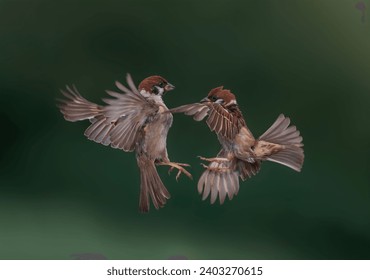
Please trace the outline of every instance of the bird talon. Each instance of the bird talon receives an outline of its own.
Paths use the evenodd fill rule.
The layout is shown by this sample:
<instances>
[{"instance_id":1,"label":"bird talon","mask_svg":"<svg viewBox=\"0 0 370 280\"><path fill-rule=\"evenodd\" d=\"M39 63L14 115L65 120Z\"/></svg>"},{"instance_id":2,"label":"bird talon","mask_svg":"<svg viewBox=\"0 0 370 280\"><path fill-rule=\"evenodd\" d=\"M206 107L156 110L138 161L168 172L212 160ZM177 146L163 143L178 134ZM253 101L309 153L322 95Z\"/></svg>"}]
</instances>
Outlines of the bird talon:
<instances>
[{"instance_id":1,"label":"bird talon","mask_svg":"<svg viewBox=\"0 0 370 280\"><path fill-rule=\"evenodd\" d=\"M174 168L175 167L171 166L168 171L168 175L170 175Z\"/></svg>"},{"instance_id":2,"label":"bird talon","mask_svg":"<svg viewBox=\"0 0 370 280\"><path fill-rule=\"evenodd\" d=\"M221 173L228 172L229 170L229 168L225 167L211 167L206 165L202 163L200 163L204 168L210 171L217 172L217 173Z\"/></svg>"},{"instance_id":3,"label":"bird talon","mask_svg":"<svg viewBox=\"0 0 370 280\"><path fill-rule=\"evenodd\" d=\"M207 161L211 161L211 160L205 157L201 156L197 156L200 160Z\"/></svg>"},{"instance_id":4,"label":"bird talon","mask_svg":"<svg viewBox=\"0 0 370 280\"><path fill-rule=\"evenodd\" d=\"M209 169L209 166L206 165L202 163L200 163L201 166L207 169Z\"/></svg>"},{"instance_id":5,"label":"bird talon","mask_svg":"<svg viewBox=\"0 0 370 280\"><path fill-rule=\"evenodd\" d=\"M208 158L200 156L198 156L199 159L204 161L211 162L221 163L225 162L229 162L229 159L227 158L220 157Z\"/></svg>"},{"instance_id":6,"label":"bird talon","mask_svg":"<svg viewBox=\"0 0 370 280\"><path fill-rule=\"evenodd\" d=\"M180 166L190 167L190 165L185 163L175 163Z\"/></svg>"},{"instance_id":7,"label":"bird talon","mask_svg":"<svg viewBox=\"0 0 370 280\"><path fill-rule=\"evenodd\" d=\"M179 170L175 178L178 183L178 180L181 174L181 171Z\"/></svg>"},{"instance_id":8,"label":"bird talon","mask_svg":"<svg viewBox=\"0 0 370 280\"><path fill-rule=\"evenodd\" d=\"M165 162L159 162L158 165L165 165L170 166L170 168L168 172L170 174L173 170L174 168L178 169L178 172L176 176L176 181L178 181L178 179L182 173L184 174L191 179L193 179L191 174L184 168L181 166L185 166L190 167L190 165L188 164L183 163Z\"/></svg>"}]
</instances>

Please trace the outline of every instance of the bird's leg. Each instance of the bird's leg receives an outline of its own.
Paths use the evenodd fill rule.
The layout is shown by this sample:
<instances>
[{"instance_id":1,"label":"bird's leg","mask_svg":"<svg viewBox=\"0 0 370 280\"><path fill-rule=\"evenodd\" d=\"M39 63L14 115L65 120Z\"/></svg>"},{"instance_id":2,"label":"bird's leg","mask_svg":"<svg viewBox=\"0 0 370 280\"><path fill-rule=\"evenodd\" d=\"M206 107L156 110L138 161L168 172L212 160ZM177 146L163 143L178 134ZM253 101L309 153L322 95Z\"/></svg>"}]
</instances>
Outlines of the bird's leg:
<instances>
[{"instance_id":1,"label":"bird's leg","mask_svg":"<svg viewBox=\"0 0 370 280\"><path fill-rule=\"evenodd\" d=\"M225 163L229 163L230 161L230 159L229 158L221 157L207 158L200 156L198 156L201 160L213 163L213 162L216 163L220 164ZM230 170L230 168L228 167L224 167L208 166L202 163L201 164L202 166L208 170L220 173L226 172Z\"/></svg>"},{"instance_id":2,"label":"bird's leg","mask_svg":"<svg viewBox=\"0 0 370 280\"><path fill-rule=\"evenodd\" d=\"M190 165L189 164L179 163L172 163L171 161L171 164L176 164L180 166L185 166L190 167ZM171 165L170 169L168 171L169 176L170 174L173 170L175 167L174 165Z\"/></svg>"},{"instance_id":3,"label":"bird's leg","mask_svg":"<svg viewBox=\"0 0 370 280\"><path fill-rule=\"evenodd\" d=\"M191 165L183 163L178 163L167 161L160 161L162 162L158 162L157 165L163 165L170 166L169 173L175 168L178 169L178 172L176 176L176 180L178 180L179 176L183 173L184 174L191 179L192 179L192 175L184 168L182 166L190 167L189 166Z\"/></svg>"},{"instance_id":4,"label":"bird's leg","mask_svg":"<svg viewBox=\"0 0 370 280\"><path fill-rule=\"evenodd\" d=\"M204 161L212 162L221 163L225 162L229 162L229 159L228 158L218 157L211 158L207 158L200 156L198 156L198 158Z\"/></svg>"},{"instance_id":5,"label":"bird's leg","mask_svg":"<svg viewBox=\"0 0 370 280\"><path fill-rule=\"evenodd\" d=\"M209 170L212 171L220 173L226 172L230 171L230 168L226 167L211 167L206 165L202 163L201 164L204 168Z\"/></svg>"}]
</instances>

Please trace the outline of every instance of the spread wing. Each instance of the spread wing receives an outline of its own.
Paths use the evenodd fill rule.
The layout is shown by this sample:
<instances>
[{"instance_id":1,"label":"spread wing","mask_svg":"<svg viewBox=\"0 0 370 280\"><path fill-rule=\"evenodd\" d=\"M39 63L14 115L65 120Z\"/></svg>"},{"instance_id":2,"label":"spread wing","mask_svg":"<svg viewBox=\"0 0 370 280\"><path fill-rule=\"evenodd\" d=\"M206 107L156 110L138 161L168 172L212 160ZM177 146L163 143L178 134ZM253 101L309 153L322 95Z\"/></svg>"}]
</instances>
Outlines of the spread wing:
<instances>
[{"instance_id":1,"label":"spread wing","mask_svg":"<svg viewBox=\"0 0 370 280\"><path fill-rule=\"evenodd\" d=\"M245 124L243 117L239 118L236 114L233 114L219 104L210 102L205 102L203 103L197 103L185 105L175 108L171 109L170 112L175 113L182 113L193 116L194 120L199 121L203 120L208 115L206 122L209 127L211 131L215 131L217 134L227 138L231 140L238 134L240 130Z\"/></svg>"},{"instance_id":2,"label":"spread wing","mask_svg":"<svg viewBox=\"0 0 370 280\"><path fill-rule=\"evenodd\" d=\"M72 122L89 119L92 120L101 113L102 107L94 103L89 101L80 95L80 94L74 84L72 87L66 86L66 90L61 90L61 93L64 95L65 99L56 99L60 102L57 105L66 120Z\"/></svg>"},{"instance_id":3,"label":"spread wing","mask_svg":"<svg viewBox=\"0 0 370 280\"><path fill-rule=\"evenodd\" d=\"M234 160L224 161L213 161L208 165L198 181L198 191L202 196L203 201L210 195L210 203L213 204L217 199L219 197L220 204L223 204L227 195L230 200L239 193L239 177L243 181L257 174L260 168L260 161L256 161L252 163L234 158ZM218 153L217 158L229 158L229 153L223 149Z\"/></svg>"},{"instance_id":4,"label":"spread wing","mask_svg":"<svg viewBox=\"0 0 370 280\"><path fill-rule=\"evenodd\" d=\"M109 145L114 148L118 148L127 151L134 151L139 134L144 125L155 115L159 108L154 102L151 102L141 95L135 85L129 73L127 79L128 88L116 81L116 86L122 92L110 91L106 91L112 98L107 98L102 100L108 105L104 106L99 106L85 99L79 94L75 88L71 89L67 87L68 93L63 95L67 97L60 106L62 112L67 120L75 121L79 120L90 119L91 125L85 130L85 135L91 140L104 145Z\"/></svg>"},{"instance_id":5,"label":"spread wing","mask_svg":"<svg viewBox=\"0 0 370 280\"><path fill-rule=\"evenodd\" d=\"M106 117L105 123L109 123L113 125L112 129L109 133L109 138L112 147L122 149L126 151L130 151L134 150L137 140L139 134L144 125L152 119L159 109L158 105L142 96L138 91L129 75L127 76L127 82L130 87L130 90L120 83L116 81L116 85L124 94L113 91L108 91L106 92L115 99L103 99L104 102L108 104L103 109L105 119Z\"/></svg>"},{"instance_id":6,"label":"spread wing","mask_svg":"<svg viewBox=\"0 0 370 280\"><path fill-rule=\"evenodd\" d=\"M198 182L198 190L199 194L202 194L202 200L206 200L209 195L210 197L210 204L214 204L218 196L221 206L224 202L227 195L230 201L232 198L238 194L239 190L239 184L238 171L231 168L231 161L223 162L211 162L201 176ZM225 150L221 150L217 156L218 157L227 157L227 153Z\"/></svg>"}]
</instances>

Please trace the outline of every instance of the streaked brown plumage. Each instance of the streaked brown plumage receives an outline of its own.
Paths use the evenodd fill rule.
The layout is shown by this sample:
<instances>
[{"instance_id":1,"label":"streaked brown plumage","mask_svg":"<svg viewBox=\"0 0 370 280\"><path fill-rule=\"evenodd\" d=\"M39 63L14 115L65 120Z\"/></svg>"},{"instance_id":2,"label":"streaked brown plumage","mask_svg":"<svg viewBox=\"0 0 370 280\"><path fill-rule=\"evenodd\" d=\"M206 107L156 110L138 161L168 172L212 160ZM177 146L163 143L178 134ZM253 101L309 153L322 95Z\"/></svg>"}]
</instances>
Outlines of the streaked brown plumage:
<instances>
[{"instance_id":1,"label":"streaked brown plumage","mask_svg":"<svg viewBox=\"0 0 370 280\"><path fill-rule=\"evenodd\" d=\"M107 92L112 98L102 99L107 105L103 106L90 102L80 95L75 87L71 88L67 86L62 92L66 99L61 101L59 107L66 120L73 122L89 119L91 123L85 132L85 136L98 143L128 152L135 151L138 165L140 170L141 183L139 207L141 212L149 212L149 196L156 209L163 207L170 195L160 178L154 165L165 165L170 166L170 171L174 168L179 169L176 179L183 173L191 178L191 174L182 167L189 165L170 162L168 156L166 146L167 135L173 119L172 115L167 113L168 109L161 98L168 91L175 88L163 78L159 76L151 76L143 80L137 89L128 73L127 78L128 88L116 81L117 88L123 93L108 90Z\"/></svg>"},{"instance_id":2,"label":"streaked brown plumage","mask_svg":"<svg viewBox=\"0 0 370 280\"><path fill-rule=\"evenodd\" d=\"M225 89L221 86L211 90L206 98L199 103L185 105L169 110L173 113L184 113L192 116L197 121L201 121L207 116L206 122L210 129L216 133L222 146L221 150L215 158L207 158L199 157L203 160L210 162L209 166L203 165L206 169L201 176L198 182L198 190L202 195L203 200L210 196L210 200L212 204L219 198L222 205L227 195L230 200L239 192L239 178L245 180L258 173L260 169L261 162L266 160L279 163L289 167L296 171L300 171L303 165L304 157L302 138L295 126L289 126L290 119L281 114L270 128L256 140L248 128L234 96L230 91Z\"/></svg>"}]
</instances>

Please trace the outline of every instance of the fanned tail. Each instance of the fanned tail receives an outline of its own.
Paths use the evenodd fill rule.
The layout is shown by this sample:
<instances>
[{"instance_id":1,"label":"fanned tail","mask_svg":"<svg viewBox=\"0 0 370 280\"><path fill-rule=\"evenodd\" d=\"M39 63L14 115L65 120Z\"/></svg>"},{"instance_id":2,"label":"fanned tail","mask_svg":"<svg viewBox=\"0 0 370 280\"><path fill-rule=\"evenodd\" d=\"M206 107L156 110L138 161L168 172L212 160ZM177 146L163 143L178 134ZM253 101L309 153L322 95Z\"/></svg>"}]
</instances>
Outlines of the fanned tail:
<instances>
[{"instance_id":1,"label":"fanned tail","mask_svg":"<svg viewBox=\"0 0 370 280\"><path fill-rule=\"evenodd\" d=\"M268 157L267 160L281 164L291 168L296 171L299 172L301 171L304 160L304 156L303 149L294 146L290 146Z\"/></svg>"},{"instance_id":2,"label":"fanned tail","mask_svg":"<svg viewBox=\"0 0 370 280\"><path fill-rule=\"evenodd\" d=\"M304 153L302 140L304 140L295 126L290 126L290 119L281 114L273 124L263 135L259 137L255 150L256 155L265 159L266 160L281 164L300 172L304 161Z\"/></svg>"},{"instance_id":3,"label":"fanned tail","mask_svg":"<svg viewBox=\"0 0 370 280\"><path fill-rule=\"evenodd\" d=\"M145 158L138 157L137 161L140 171L141 183L140 187L140 191L139 208L140 212L148 212L150 207L150 203L149 199L149 195L155 208L157 209L164 206L166 202L166 200L170 198L170 195L168 191L161 180L157 172L155 165L153 161Z\"/></svg>"}]
</instances>

